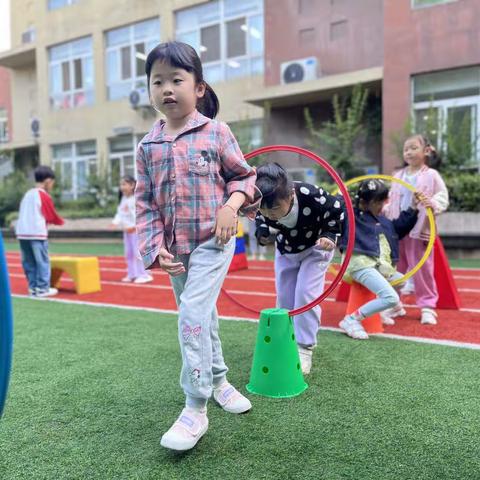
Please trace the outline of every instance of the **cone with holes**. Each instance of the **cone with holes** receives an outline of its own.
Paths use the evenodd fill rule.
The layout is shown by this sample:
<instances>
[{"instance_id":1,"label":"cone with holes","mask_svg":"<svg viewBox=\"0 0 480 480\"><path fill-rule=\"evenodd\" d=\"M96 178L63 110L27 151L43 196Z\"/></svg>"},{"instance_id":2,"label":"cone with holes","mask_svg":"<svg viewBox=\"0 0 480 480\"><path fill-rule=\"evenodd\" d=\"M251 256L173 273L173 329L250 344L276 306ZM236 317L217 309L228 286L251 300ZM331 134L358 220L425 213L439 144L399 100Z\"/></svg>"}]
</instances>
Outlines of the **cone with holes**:
<instances>
[{"instance_id":1,"label":"cone with holes","mask_svg":"<svg viewBox=\"0 0 480 480\"><path fill-rule=\"evenodd\" d=\"M362 285L357 282L353 281L351 285L347 304L346 313L350 314L369 301L377 297ZM382 333L384 330L380 315L377 313L366 318L362 322L362 324L367 333Z\"/></svg>"},{"instance_id":2,"label":"cone with holes","mask_svg":"<svg viewBox=\"0 0 480 480\"><path fill-rule=\"evenodd\" d=\"M287 310L283 309L272 308L261 311L256 344L250 377L250 381L246 388L252 393L275 398L286 398L298 395L308 387L304 380L301 369L299 355L292 322Z\"/></svg>"}]
</instances>

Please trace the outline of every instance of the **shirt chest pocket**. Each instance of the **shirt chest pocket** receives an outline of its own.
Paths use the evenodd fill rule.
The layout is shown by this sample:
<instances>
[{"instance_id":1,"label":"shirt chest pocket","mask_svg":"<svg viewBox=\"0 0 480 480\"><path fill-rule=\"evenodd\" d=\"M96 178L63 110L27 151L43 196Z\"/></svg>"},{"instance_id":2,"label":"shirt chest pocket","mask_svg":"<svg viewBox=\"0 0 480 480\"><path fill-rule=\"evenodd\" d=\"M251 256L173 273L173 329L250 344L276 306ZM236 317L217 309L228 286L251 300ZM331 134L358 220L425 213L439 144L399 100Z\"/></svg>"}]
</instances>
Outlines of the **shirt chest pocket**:
<instances>
[{"instance_id":1,"label":"shirt chest pocket","mask_svg":"<svg viewBox=\"0 0 480 480\"><path fill-rule=\"evenodd\" d=\"M188 162L189 172L196 175L200 175L205 176L215 172L216 168L216 156L213 152L208 149L204 149L196 151L189 156Z\"/></svg>"}]
</instances>

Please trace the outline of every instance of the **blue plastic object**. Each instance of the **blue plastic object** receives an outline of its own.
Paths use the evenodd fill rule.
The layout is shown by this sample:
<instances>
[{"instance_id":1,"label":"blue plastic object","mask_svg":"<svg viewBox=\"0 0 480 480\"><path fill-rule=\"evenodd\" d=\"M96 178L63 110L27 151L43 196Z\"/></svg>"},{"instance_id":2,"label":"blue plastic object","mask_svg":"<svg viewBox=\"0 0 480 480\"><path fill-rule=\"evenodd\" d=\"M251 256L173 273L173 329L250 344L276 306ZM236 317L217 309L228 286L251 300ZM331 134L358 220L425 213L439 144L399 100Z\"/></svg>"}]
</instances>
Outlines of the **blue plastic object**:
<instances>
[{"instance_id":1,"label":"blue plastic object","mask_svg":"<svg viewBox=\"0 0 480 480\"><path fill-rule=\"evenodd\" d=\"M0 417L2 416L7 396L12 360L13 338L13 321L10 286L2 236L0 235Z\"/></svg>"}]
</instances>

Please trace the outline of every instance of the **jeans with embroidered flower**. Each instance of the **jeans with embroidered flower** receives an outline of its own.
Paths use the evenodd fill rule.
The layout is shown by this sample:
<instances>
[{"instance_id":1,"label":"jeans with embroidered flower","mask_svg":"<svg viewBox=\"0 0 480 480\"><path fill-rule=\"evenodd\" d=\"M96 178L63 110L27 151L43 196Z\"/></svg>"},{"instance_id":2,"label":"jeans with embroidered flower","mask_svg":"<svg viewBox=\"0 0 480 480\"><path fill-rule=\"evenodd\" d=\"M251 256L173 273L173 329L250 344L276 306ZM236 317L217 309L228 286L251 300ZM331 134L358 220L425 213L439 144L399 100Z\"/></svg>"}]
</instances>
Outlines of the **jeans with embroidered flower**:
<instances>
[{"instance_id":1,"label":"jeans with embroidered flower","mask_svg":"<svg viewBox=\"0 0 480 480\"><path fill-rule=\"evenodd\" d=\"M196 247L190 254L178 256L174 261L181 261L187 271L176 277L170 276L179 312L178 323L178 332L182 358L182 367L180 379L181 386L186 396L186 405L195 408L203 408L212 394L213 388L223 383L228 369L224 362L219 333L218 317L216 303L235 250L235 238L231 239L226 245L218 245L213 238Z\"/></svg>"},{"instance_id":2,"label":"jeans with embroidered flower","mask_svg":"<svg viewBox=\"0 0 480 480\"><path fill-rule=\"evenodd\" d=\"M368 317L374 314L396 306L400 300L399 296L394 287L391 286L389 282L400 278L404 275L396 271L388 280L376 269L372 267L368 267L350 273L353 280L361 284L373 293L377 295L377 299L371 300L357 309L362 313L364 317Z\"/></svg>"}]
</instances>

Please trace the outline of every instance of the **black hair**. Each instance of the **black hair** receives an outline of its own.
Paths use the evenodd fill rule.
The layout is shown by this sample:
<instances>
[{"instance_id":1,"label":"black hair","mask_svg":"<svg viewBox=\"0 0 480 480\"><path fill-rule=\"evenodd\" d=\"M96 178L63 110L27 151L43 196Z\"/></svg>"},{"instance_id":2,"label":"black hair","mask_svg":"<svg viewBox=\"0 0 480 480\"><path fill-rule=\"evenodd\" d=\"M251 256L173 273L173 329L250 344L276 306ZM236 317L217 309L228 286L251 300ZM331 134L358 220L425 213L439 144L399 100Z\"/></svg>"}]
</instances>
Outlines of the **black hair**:
<instances>
[{"instance_id":1,"label":"black hair","mask_svg":"<svg viewBox=\"0 0 480 480\"><path fill-rule=\"evenodd\" d=\"M34 174L35 182L39 183L43 182L48 179L55 179L55 173L50 167L41 165L34 170Z\"/></svg>"},{"instance_id":2,"label":"black hair","mask_svg":"<svg viewBox=\"0 0 480 480\"><path fill-rule=\"evenodd\" d=\"M359 186L357 192L355 196L355 204L356 208L359 208L360 201L362 200L368 205L372 201L383 201L387 199L389 194L389 189L383 181L379 179L371 179L362 181Z\"/></svg>"},{"instance_id":3,"label":"black hair","mask_svg":"<svg viewBox=\"0 0 480 480\"><path fill-rule=\"evenodd\" d=\"M430 151L430 154L426 156L426 165L437 170L441 166L442 160L435 149ZM424 148L429 147L433 147L433 146L429 139L425 136L421 134L414 134L409 137L405 140L419 139Z\"/></svg>"},{"instance_id":4,"label":"black hair","mask_svg":"<svg viewBox=\"0 0 480 480\"><path fill-rule=\"evenodd\" d=\"M284 168L276 162L267 162L256 168L256 172L257 176L256 185L262 194L262 198L260 207L270 209L274 207L278 202L278 200L289 199L293 188L293 183Z\"/></svg>"},{"instance_id":5,"label":"black hair","mask_svg":"<svg viewBox=\"0 0 480 480\"><path fill-rule=\"evenodd\" d=\"M164 62L174 67L180 68L194 75L196 83L204 83L206 87L204 97L199 100L196 107L201 113L208 117L213 119L218 114L219 108L219 100L213 89L205 81L203 77L203 70L200 58L193 47L185 43L173 41L160 44L150 51L146 60L145 70L147 77L148 90L150 93L150 77L153 64L157 61Z\"/></svg>"},{"instance_id":6,"label":"black hair","mask_svg":"<svg viewBox=\"0 0 480 480\"><path fill-rule=\"evenodd\" d=\"M133 176L126 174L128 175L123 175L120 180L120 181L124 181L129 184L133 185L135 189L136 184L136 180ZM119 189L118 194L118 198L119 202L120 202L123 196L121 189Z\"/></svg>"}]
</instances>

